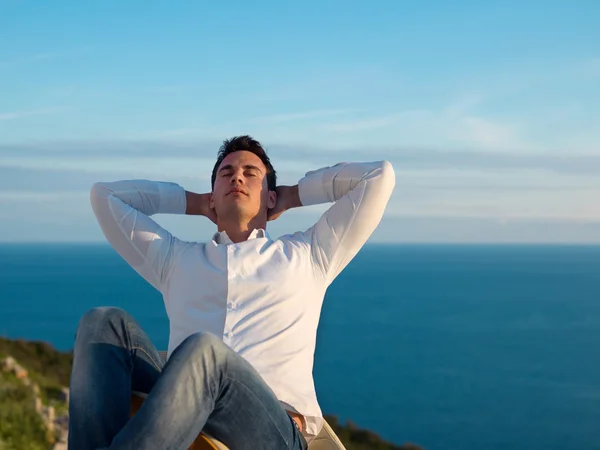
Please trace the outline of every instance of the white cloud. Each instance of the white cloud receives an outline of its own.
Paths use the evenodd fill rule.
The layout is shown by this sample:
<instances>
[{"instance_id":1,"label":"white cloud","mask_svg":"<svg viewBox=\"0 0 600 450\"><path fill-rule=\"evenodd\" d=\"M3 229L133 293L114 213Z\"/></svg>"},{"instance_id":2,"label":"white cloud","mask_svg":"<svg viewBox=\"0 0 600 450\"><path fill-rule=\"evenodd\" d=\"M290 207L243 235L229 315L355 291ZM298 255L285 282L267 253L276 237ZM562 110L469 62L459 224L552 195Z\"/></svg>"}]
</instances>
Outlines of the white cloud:
<instances>
[{"instance_id":1,"label":"white cloud","mask_svg":"<svg viewBox=\"0 0 600 450\"><path fill-rule=\"evenodd\" d=\"M426 146L455 147L460 145L485 151L494 150L529 150L536 148L521 137L521 129L515 125L504 121L471 113L469 110L482 101L480 96L467 96L439 110L431 109L406 110L389 114L368 116L340 121L332 121L316 126L321 132L349 135L353 138L367 131L373 131L386 136L389 140L401 138L403 142Z\"/></svg>"},{"instance_id":2,"label":"white cloud","mask_svg":"<svg viewBox=\"0 0 600 450\"><path fill-rule=\"evenodd\" d=\"M400 125L402 121L413 114L417 115L421 113L417 111L415 112L407 112L387 115L341 121L320 125L321 130L341 133L358 132L377 129L394 125Z\"/></svg>"},{"instance_id":3,"label":"white cloud","mask_svg":"<svg viewBox=\"0 0 600 450\"><path fill-rule=\"evenodd\" d=\"M10 112L4 113L0 113L0 121L13 120L27 117L45 115L49 115L59 113L64 111L70 109L70 107L64 106L59 106L55 107L43 108L31 110Z\"/></svg>"},{"instance_id":4,"label":"white cloud","mask_svg":"<svg viewBox=\"0 0 600 450\"><path fill-rule=\"evenodd\" d=\"M273 123L318 119L326 117L336 116L349 114L358 111L357 109L319 109L321 110L303 111L299 112L283 113L257 117L246 119L250 122Z\"/></svg>"},{"instance_id":5,"label":"white cloud","mask_svg":"<svg viewBox=\"0 0 600 450\"><path fill-rule=\"evenodd\" d=\"M532 219L553 221L584 222L600 222L600 205L597 200L600 196L600 188L592 189L547 190L529 189L465 190L444 189L430 190L406 187L395 193L393 201L391 201L387 211L390 216L465 218L493 219L498 220L528 220Z\"/></svg>"},{"instance_id":6,"label":"white cloud","mask_svg":"<svg viewBox=\"0 0 600 450\"><path fill-rule=\"evenodd\" d=\"M54 175L58 182L60 177L75 177L80 178L84 174L93 174L97 173L106 174L113 178L119 177L128 178L150 178L158 180L173 179L205 184L209 181L215 160L201 157L179 157L175 156L170 158L158 157L127 156L119 157L102 157L98 155L83 158L74 155L70 158L53 158L48 156L33 158L6 156L0 162L0 174L4 173L3 168L29 169L35 171L42 171ZM284 184L290 181L290 176L297 177L315 168L305 161L285 161L277 161L276 168L280 182Z\"/></svg>"},{"instance_id":7,"label":"white cloud","mask_svg":"<svg viewBox=\"0 0 600 450\"><path fill-rule=\"evenodd\" d=\"M452 119L451 117L444 126L449 140L466 143L487 149L521 149L532 148L531 144L527 144L519 137L515 126L490 120L482 117L468 116Z\"/></svg>"},{"instance_id":8,"label":"white cloud","mask_svg":"<svg viewBox=\"0 0 600 450\"><path fill-rule=\"evenodd\" d=\"M44 51L33 54L27 54L12 60L0 61L0 68L14 68L24 64L34 63L57 59L66 56L72 56L84 53L90 49L86 46L82 45L77 47L60 51Z\"/></svg>"},{"instance_id":9,"label":"white cloud","mask_svg":"<svg viewBox=\"0 0 600 450\"><path fill-rule=\"evenodd\" d=\"M597 57L592 57L577 63L570 66L567 72L567 76L572 76L576 78L582 79L586 81L593 80L600 78L600 56L595 56Z\"/></svg>"},{"instance_id":10,"label":"white cloud","mask_svg":"<svg viewBox=\"0 0 600 450\"><path fill-rule=\"evenodd\" d=\"M311 121L320 120L329 117L348 115L358 111L357 109L318 109L315 110L279 113L253 117L248 117L240 119L228 121L227 123L215 124L204 121L202 124L198 124L194 126L167 130L153 134L159 137L188 137L192 136L199 137L215 136L217 134L224 136L228 136L242 133L236 133L235 130L255 130L251 134L258 135L254 132L261 126L267 126L271 129L282 124L289 124L291 121L295 127L298 127L298 122L302 123L301 127L311 126ZM270 130L266 130L258 133L262 136L268 134Z\"/></svg>"},{"instance_id":11,"label":"white cloud","mask_svg":"<svg viewBox=\"0 0 600 450\"><path fill-rule=\"evenodd\" d=\"M386 214L392 216L506 219L539 219L577 221L600 221L600 205L596 200L600 195L600 183L595 175L573 175L557 173L536 169L488 169L464 168L410 169L397 165L397 185ZM87 191L94 181L108 181L120 179L142 178L176 182L191 191L202 192L210 190L209 179L210 171L191 160L148 159L149 165L141 165L136 160L136 169L125 170L124 160L114 159L91 161L69 160L53 165L52 161L35 159L29 167L17 166L0 168L2 179L0 186L0 201L19 200L30 202L58 200L77 195L82 190ZM285 171L280 167L280 184L295 184L305 173L294 164L290 164ZM303 215L311 215L311 211L302 209ZM139 171L143 166L148 172ZM118 166L121 170L109 170Z\"/></svg>"},{"instance_id":12,"label":"white cloud","mask_svg":"<svg viewBox=\"0 0 600 450\"><path fill-rule=\"evenodd\" d=\"M49 192L45 191L38 192L10 191L0 191L0 201L5 202L25 202L30 203L49 202L80 201L89 199L89 191L53 191Z\"/></svg>"},{"instance_id":13,"label":"white cloud","mask_svg":"<svg viewBox=\"0 0 600 450\"><path fill-rule=\"evenodd\" d=\"M42 52L44 53L39 53L33 56L32 59L35 60L44 60L53 59L59 56L59 54L55 52Z\"/></svg>"}]
</instances>

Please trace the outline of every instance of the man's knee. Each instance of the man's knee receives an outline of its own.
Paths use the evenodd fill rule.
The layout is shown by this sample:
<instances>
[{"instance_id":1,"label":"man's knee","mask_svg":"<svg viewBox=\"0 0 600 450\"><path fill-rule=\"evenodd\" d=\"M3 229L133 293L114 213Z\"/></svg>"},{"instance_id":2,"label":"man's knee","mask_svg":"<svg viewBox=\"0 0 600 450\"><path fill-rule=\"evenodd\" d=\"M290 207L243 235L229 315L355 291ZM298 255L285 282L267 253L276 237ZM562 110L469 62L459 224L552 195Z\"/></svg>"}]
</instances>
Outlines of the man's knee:
<instances>
[{"instance_id":1,"label":"man's knee","mask_svg":"<svg viewBox=\"0 0 600 450\"><path fill-rule=\"evenodd\" d=\"M86 312L81 318L77 330L76 337L76 341L93 342L103 341L110 334L114 331L118 334L127 328L125 324L132 320L128 313L121 308L113 307L97 307Z\"/></svg>"},{"instance_id":2,"label":"man's knee","mask_svg":"<svg viewBox=\"0 0 600 450\"><path fill-rule=\"evenodd\" d=\"M128 318L129 314L123 309L115 307L97 307L89 310L82 316L79 323L79 327L87 327L91 325L104 324L121 321Z\"/></svg>"},{"instance_id":3,"label":"man's knee","mask_svg":"<svg viewBox=\"0 0 600 450\"><path fill-rule=\"evenodd\" d=\"M196 355L205 354L209 354L219 356L225 354L228 348L218 337L213 334L206 332L197 332L189 336L182 342L181 347L184 347L187 351Z\"/></svg>"}]
</instances>

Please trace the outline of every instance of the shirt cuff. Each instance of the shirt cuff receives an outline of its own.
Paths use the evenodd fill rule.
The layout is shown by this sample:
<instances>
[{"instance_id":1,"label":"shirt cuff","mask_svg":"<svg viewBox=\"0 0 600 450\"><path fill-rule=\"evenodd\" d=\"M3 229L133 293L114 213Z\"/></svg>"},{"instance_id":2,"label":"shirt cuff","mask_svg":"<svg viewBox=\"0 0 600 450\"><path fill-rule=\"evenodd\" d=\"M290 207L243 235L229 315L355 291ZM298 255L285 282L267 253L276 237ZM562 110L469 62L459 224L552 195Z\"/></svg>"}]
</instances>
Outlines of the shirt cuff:
<instances>
[{"instance_id":1,"label":"shirt cuff","mask_svg":"<svg viewBox=\"0 0 600 450\"><path fill-rule=\"evenodd\" d=\"M301 203L304 206L309 206L327 202L327 198L323 184L323 169L317 171L309 172L298 182L298 191Z\"/></svg>"},{"instance_id":2,"label":"shirt cuff","mask_svg":"<svg viewBox=\"0 0 600 450\"><path fill-rule=\"evenodd\" d=\"M164 182L159 184L159 199L158 212L164 214L185 214L187 204L186 199L185 189L181 186L175 183Z\"/></svg>"},{"instance_id":3,"label":"shirt cuff","mask_svg":"<svg viewBox=\"0 0 600 450\"><path fill-rule=\"evenodd\" d=\"M334 202L335 200L333 189L333 183L336 176L345 164L339 163L336 165L309 172L298 182L299 197L303 206L308 206L325 203Z\"/></svg>"}]
</instances>

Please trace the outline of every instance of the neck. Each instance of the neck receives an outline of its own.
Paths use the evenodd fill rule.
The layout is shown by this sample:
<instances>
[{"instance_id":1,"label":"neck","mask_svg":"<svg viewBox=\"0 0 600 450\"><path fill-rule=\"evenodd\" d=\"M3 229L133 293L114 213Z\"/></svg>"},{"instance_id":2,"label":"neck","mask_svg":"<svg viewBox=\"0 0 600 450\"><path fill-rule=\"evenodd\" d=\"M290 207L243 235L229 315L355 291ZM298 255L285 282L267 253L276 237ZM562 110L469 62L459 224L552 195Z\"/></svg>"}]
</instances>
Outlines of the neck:
<instances>
[{"instance_id":1,"label":"neck","mask_svg":"<svg viewBox=\"0 0 600 450\"><path fill-rule=\"evenodd\" d=\"M266 220L256 217L248 221L230 221L218 219L217 224L219 233L225 231L233 243L237 243L246 241L252 232L256 229L262 229L266 230Z\"/></svg>"}]
</instances>

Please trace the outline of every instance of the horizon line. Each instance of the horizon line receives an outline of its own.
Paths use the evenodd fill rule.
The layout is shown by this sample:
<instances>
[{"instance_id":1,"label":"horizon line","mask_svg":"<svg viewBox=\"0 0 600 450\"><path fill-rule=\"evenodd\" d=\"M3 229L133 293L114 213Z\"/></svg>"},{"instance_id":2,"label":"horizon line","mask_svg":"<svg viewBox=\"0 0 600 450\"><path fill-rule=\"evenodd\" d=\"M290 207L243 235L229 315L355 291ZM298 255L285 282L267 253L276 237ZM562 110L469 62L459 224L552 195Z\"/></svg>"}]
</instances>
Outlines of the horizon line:
<instances>
[{"instance_id":1,"label":"horizon line","mask_svg":"<svg viewBox=\"0 0 600 450\"><path fill-rule=\"evenodd\" d=\"M362 247L379 246L456 246L551 246L562 247L566 246L577 247L600 247L600 241L581 242L565 241L537 241L533 242L517 241L479 241L475 242L471 241L379 241L375 242L367 242ZM44 241L40 240L24 241L6 241L0 240L0 245L76 245L103 246L112 247L110 243L103 241L61 241ZM196 243L203 243L201 240Z\"/></svg>"}]
</instances>

